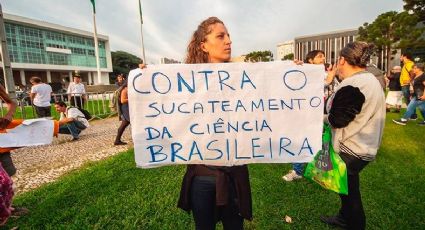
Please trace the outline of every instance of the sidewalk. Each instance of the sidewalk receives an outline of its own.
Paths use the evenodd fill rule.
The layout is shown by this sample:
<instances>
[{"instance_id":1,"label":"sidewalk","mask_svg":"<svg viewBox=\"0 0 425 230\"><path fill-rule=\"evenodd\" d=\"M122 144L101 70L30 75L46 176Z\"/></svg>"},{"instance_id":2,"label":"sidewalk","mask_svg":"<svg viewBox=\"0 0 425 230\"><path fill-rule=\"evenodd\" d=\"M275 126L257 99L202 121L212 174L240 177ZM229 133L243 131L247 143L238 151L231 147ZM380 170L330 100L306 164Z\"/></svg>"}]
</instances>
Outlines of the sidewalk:
<instances>
[{"instance_id":1,"label":"sidewalk","mask_svg":"<svg viewBox=\"0 0 425 230\"><path fill-rule=\"evenodd\" d=\"M86 162L97 161L127 150L128 148L132 147L132 143L122 146L114 146L113 143L118 127L120 123L116 117L101 120L97 120L90 122L90 127L82 132L78 141L70 141L71 136L60 134L58 138L54 138L53 143L50 145L35 147L22 148L12 152L12 157L18 172L13 176L14 185L17 187L16 194L22 193L38 187L44 184L55 180L62 175L70 171L80 167ZM130 132L130 125L124 133L122 140L129 143L131 139Z\"/></svg>"}]
</instances>

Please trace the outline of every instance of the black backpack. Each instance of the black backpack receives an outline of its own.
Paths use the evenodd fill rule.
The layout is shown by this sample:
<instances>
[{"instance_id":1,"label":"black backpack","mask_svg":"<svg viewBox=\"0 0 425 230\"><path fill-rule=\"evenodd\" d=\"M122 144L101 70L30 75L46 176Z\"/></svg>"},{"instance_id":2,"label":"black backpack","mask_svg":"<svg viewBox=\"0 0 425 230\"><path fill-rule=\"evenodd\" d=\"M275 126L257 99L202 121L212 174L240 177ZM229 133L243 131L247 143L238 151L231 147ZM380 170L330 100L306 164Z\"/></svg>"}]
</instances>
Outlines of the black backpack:
<instances>
[{"instance_id":1,"label":"black backpack","mask_svg":"<svg viewBox=\"0 0 425 230\"><path fill-rule=\"evenodd\" d=\"M71 107L73 106L69 107L70 108L77 108L82 114L83 112L84 117L86 120L90 120L92 117L92 116L87 110L77 107Z\"/></svg>"},{"instance_id":2,"label":"black backpack","mask_svg":"<svg viewBox=\"0 0 425 230\"><path fill-rule=\"evenodd\" d=\"M92 116L87 110L80 108L77 107L80 111L81 112L83 113L86 120L90 120L92 117Z\"/></svg>"}]
</instances>

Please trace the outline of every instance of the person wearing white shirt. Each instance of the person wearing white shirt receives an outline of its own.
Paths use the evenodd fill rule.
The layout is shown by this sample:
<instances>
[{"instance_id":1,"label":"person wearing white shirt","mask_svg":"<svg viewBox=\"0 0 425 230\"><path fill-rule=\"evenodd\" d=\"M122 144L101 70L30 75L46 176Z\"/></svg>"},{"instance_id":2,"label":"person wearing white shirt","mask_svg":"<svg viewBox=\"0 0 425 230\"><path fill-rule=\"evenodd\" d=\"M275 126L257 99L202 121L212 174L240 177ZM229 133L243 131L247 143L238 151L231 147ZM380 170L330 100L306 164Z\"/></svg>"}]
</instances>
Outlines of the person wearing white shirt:
<instances>
[{"instance_id":1,"label":"person wearing white shirt","mask_svg":"<svg viewBox=\"0 0 425 230\"><path fill-rule=\"evenodd\" d=\"M72 135L72 141L77 140L79 139L79 135L81 131L89 127L89 123L82 112L76 107L67 107L67 106L64 102L60 101L56 102L55 103L55 107L56 111L60 113L59 127L59 131L58 133L64 134L68 134Z\"/></svg>"},{"instance_id":2,"label":"person wearing white shirt","mask_svg":"<svg viewBox=\"0 0 425 230\"><path fill-rule=\"evenodd\" d=\"M67 90L68 98L69 101L72 106L76 106L80 108L83 108L84 102L86 99L86 94L85 87L83 83L81 83L81 76L77 73L75 73L73 78L73 82L70 83Z\"/></svg>"},{"instance_id":3,"label":"person wearing white shirt","mask_svg":"<svg viewBox=\"0 0 425 230\"><path fill-rule=\"evenodd\" d=\"M35 109L36 113L38 117L50 117L51 115L51 105L50 103L51 99L52 89L50 85L43 83L39 77L35 76L33 76L30 80L31 84L32 84L30 96L33 105Z\"/></svg>"}]
</instances>

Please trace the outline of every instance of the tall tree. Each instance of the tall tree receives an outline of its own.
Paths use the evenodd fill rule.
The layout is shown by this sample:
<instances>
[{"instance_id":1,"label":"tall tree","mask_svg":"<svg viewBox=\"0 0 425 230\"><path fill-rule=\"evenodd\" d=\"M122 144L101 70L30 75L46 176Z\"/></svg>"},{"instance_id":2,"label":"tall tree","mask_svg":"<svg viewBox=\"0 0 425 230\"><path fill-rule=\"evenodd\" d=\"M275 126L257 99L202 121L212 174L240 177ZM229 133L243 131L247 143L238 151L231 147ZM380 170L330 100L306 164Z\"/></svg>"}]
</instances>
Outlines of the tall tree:
<instances>
[{"instance_id":1,"label":"tall tree","mask_svg":"<svg viewBox=\"0 0 425 230\"><path fill-rule=\"evenodd\" d=\"M121 73L128 75L129 71L133 68L136 68L139 62L140 58L132 54L128 53L124 51L114 51L116 52L111 52L111 54L113 70L112 74L110 74L110 81L115 79L115 76Z\"/></svg>"},{"instance_id":2,"label":"tall tree","mask_svg":"<svg viewBox=\"0 0 425 230\"><path fill-rule=\"evenodd\" d=\"M273 54L271 51L267 50L265 51L254 51L246 55L245 60L245 62L266 62L273 61Z\"/></svg>"},{"instance_id":3,"label":"tall tree","mask_svg":"<svg viewBox=\"0 0 425 230\"><path fill-rule=\"evenodd\" d=\"M425 22L425 1L423 0L403 0L405 4L404 5L404 10L408 11L409 13L410 11L412 12L418 16L420 21L423 22Z\"/></svg>"},{"instance_id":4,"label":"tall tree","mask_svg":"<svg viewBox=\"0 0 425 230\"><path fill-rule=\"evenodd\" d=\"M371 23L364 23L359 29L359 36L358 40L366 41L375 45L377 51L385 51L387 60L385 70L390 71L389 64L392 55L396 49L415 48L424 45L423 33L425 28L417 26L418 22L418 16L407 12L406 11L398 13L394 11L390 11L380 15Z\"/></svg>"}]
</instances>

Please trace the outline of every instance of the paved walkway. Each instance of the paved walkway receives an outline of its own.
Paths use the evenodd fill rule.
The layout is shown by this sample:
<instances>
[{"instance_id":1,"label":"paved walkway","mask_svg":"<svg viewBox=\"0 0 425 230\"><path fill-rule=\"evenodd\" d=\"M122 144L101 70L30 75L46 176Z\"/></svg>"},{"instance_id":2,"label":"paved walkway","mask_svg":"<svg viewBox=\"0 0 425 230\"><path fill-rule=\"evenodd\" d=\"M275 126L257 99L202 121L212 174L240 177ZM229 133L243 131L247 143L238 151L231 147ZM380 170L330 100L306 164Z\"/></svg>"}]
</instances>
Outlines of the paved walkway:
<instances>
[{"instance_id":1,"label":"paved walkway","mask_svg":"<svg viewBox=\"0 0 425 230\"><path fill-rule=\"evenodd\" d=\"M71 136L67 135L59 135L59 137L54 139L52 144L44 146L23 148L13 151L12 156L17 172L13 178L16 189L16 193L21 193L38 187L41 185L55 180L62 175L72 170L81 167L85 162L97 161L127 150L132 144L121 146L114 146L113 143L118 127L120 123L116 117L101 120L97 120L90 122L91 126L82 132L78 141L70 141ZM130 127L128 127L125 132L123 137L123 141L130 142Z\"/></svg>"}]
</instances>

